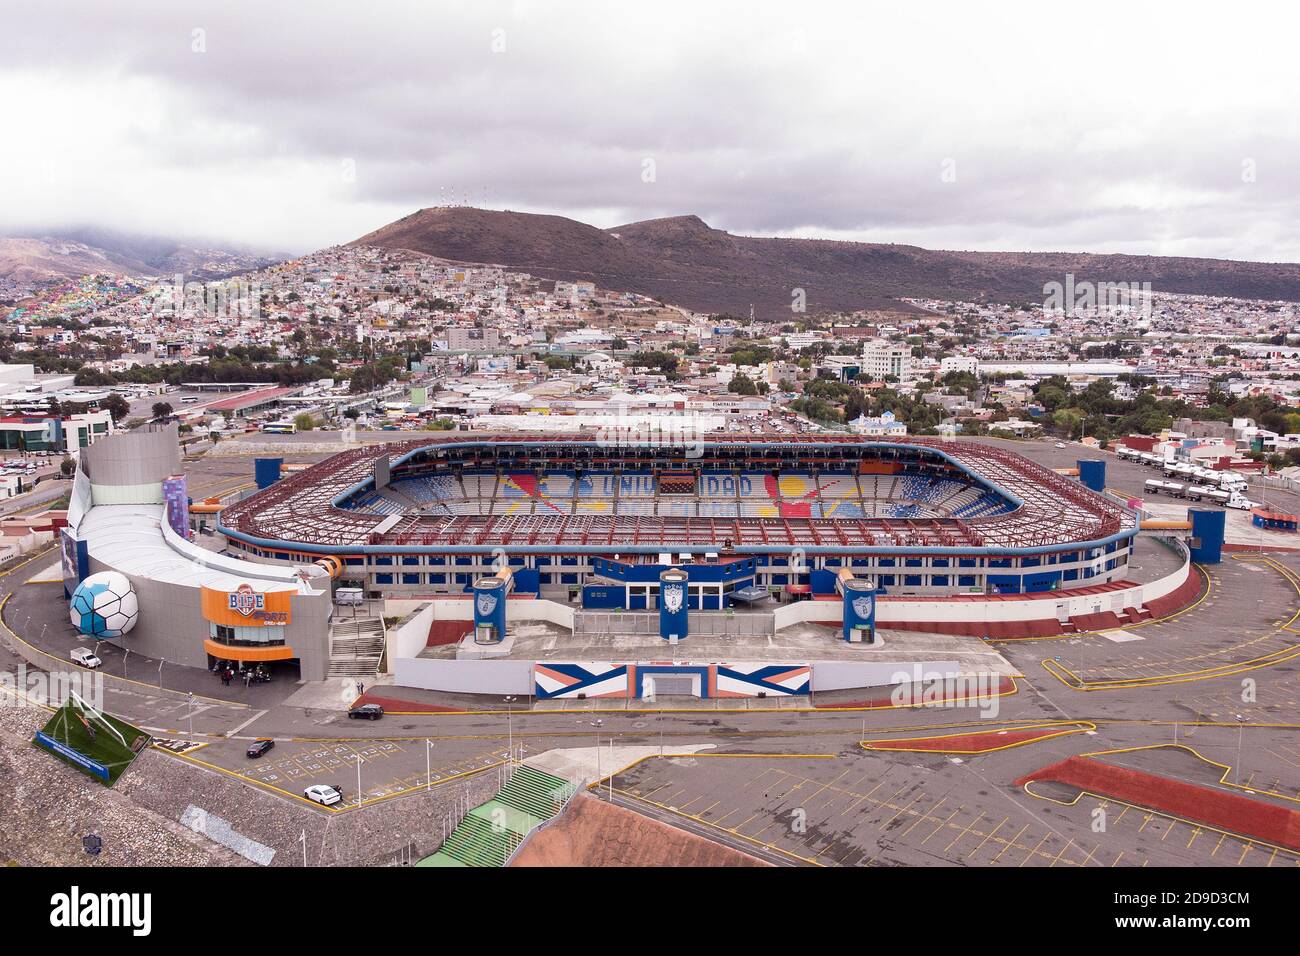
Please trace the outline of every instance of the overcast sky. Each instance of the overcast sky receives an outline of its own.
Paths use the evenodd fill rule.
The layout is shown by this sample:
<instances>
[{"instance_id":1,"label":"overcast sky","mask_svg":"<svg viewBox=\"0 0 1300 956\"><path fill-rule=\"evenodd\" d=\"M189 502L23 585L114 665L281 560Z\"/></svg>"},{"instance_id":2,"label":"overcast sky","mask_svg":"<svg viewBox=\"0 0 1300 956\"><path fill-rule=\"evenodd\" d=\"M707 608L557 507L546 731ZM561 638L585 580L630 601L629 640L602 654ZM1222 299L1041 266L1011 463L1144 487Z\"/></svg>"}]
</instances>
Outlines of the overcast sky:
<instances>
[{"instance_id":1,"label":"overcast sky","mask_svg":"<svg viewBox=\"0 0 1300 956\"><path fill-rule=\"evenodd\" d=\"M981 3L651 2L278 2L183 2L0 2L0 235L82 224L296 251L347 241L417 208L451 202L566 215L601 226L691 212L730 232L904 242L946 249L1082 250L1300 261L1300 68L1294 46L1300 12L1229 5Z\"/></svg>"}]
</instances>

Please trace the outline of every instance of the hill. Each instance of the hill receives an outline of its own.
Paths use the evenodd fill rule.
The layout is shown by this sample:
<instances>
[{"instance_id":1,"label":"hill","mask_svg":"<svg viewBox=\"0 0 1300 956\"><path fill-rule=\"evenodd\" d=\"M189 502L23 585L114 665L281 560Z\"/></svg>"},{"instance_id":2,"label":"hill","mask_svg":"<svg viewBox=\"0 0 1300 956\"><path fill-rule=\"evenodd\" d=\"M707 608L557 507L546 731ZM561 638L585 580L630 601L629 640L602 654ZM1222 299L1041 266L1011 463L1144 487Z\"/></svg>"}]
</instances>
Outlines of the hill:
<instances>
[{"instance_id":1,"label":"hill","mask_svg":"<svg viewBox=\"0 0 1300 956\"><path fill-rule=\"evenodd\" d=\"M604 230L565 217L459 207L424 208L351 243L409 250L454 261L498 264L550 279L595 281L601 287L637 292L698 311L747 315L752 302L760 319L789 315L793 289L805 289L809 313L895 307L900 296L1006 302L1042 302L1044 284L1073 271L1077 281L1150 282L1155 291L1300 301L1300 264L1253 263L1227 260L1074 253L976 252L935 251L907 245L739 236L714 228L692 215L636 222Z\"/></svg>"},{"instance_id":2,"label":"hill","mask_svg":"<svg viewBox=\"0 0 1300 956\"><path fill-rule=\"evenodd\" d=\"M49 279L72 278L93 273L113 273L133 276L170 277L179 273L188 279L213 280L260 268L280 260L283 256L239 248L211 246L152 236L144 236L88 227L29 236L0 237L0 277L26 282L37 282Z\"/></svg>"}]
</instances>

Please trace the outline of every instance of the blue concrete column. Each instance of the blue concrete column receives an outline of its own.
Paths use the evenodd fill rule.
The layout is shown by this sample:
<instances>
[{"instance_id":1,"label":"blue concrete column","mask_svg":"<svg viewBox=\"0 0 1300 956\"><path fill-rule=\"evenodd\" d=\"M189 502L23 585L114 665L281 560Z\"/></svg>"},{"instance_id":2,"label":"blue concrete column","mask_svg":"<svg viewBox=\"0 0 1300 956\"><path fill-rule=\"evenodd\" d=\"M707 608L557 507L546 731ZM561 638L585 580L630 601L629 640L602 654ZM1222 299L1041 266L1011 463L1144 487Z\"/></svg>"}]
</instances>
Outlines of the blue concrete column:
<instances>
[{"instance_id":1,"label":"blue concrete column","mask_svg":"<svg viewBox=\"0 0 1300 956\"><path fill-rule=\"evenodd\" d=\"M1191 547L1191 558L1194 562L1204 564L1215 564L1220 563L1225 534L1226 512L1222 510L1194 509L1187 510L1191 521L1191 534L1196 546Z\"/></svg>"},{"instance_id":2,"label":"blue concrete column","mask_svg":"<svg viewBox=\"0 0 1300 956\"><path fill-rule=\"evenodd\" d=\"M688 604L688 589L689 575L680 569L671 568L660 573L659 609L660 613L660 635L665 641L675 637L679 642L688 636L689 623Z\"/></svg>"},{"instance_id":3,"label":"blue concrete column","mask_svg":"<svg viewBox=\"0 0 1300 956\"><path fill-rule=\"evenodd\" d=\"M283 458L255 458L255 480L259 490L270 486L280 479Z\"/></svg>"},{"instance_id":4,"label":"blue concrete column","mask_svg":"<svg viewBox=\"0 0 1300 956\"><path fill-rule=\"evenodd\" d=\"M1077 460L1080 481L1084 486L1094 491L1101 492L1105 490L1106 474L1106 460L1093 459L1091 460Z\"/></svg>"},{"instance_id":5,"label":"blue concrete column","mask_svg":"<svg viewBox=\"0 0 1300 956\"><path fill-rule=\"evenodd\" d=\"M861 628L868 628L865 634L865 643L874 643L875 590L872 583L858 578L840 577L839 586L843 599L843 636L845 641L850 641L863 635Z\"/></svg>"},{"instance_id":6,"label":"blue concrete column","mask_svg":"<svg viewBox=\"0 0 1300 956\"><path fill-rule=\"evenodd\" d=\"M508 576L494 575L478 579L474 584L473 592L474 636L475 642L481 644L498 644L506 638L506 608Z\"/></svg>"}]
</instances>

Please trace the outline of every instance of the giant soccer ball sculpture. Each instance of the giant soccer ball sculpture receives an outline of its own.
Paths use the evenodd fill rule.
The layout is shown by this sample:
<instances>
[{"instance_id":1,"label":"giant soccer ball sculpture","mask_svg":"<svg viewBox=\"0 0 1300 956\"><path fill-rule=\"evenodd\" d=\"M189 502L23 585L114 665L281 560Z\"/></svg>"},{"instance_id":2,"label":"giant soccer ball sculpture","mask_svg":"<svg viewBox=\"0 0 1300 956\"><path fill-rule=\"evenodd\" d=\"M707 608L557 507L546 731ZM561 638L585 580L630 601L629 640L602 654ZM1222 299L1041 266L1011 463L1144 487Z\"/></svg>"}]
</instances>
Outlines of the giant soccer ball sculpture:
<instances>
[{"instance_id":1,"label":"giant soccer ball sculpture","mask_svg":"<svg viewBox=\"0 0 1300 956\"><path fill-rule=\"evenodd\" d=\"M106 571L93 574L85 578L73 593L70 605L70 615L73 625L84 635L95 638L117 638L125 635L135 626L139 613L138 598L128 579L119 572Z\"/></svg>"}]
</instances>

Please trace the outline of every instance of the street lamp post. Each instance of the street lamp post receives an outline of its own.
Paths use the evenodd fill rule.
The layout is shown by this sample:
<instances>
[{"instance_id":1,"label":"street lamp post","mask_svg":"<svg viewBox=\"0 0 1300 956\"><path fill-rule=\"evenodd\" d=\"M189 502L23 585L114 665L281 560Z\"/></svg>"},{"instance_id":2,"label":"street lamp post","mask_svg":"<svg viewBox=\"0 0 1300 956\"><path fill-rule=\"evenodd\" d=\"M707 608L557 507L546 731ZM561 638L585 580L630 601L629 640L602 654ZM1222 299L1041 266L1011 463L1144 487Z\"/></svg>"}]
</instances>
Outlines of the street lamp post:
<instances>
[{"instance_id":1,"label":"street lamp post","mask_svg":"<svg viewBox=\"0 0 1300 956\"><path fill-rule=\"evenodd\" d=\"M433 744L430 739L426 738L426 791L431 791L431 760L430 756Z\"/></svg>"},{"instance_id":2,"label":"street lamp post","mask_svg":"<svg viewBox=\"0 0 1300 956\"><path fill-rule=\"evenodd\" d=\"M1237 754L1234 769L1235 775L1235 783L1240 786L1240 775L1243 729L1247 718L1240 714L1236 714L1235 718L1238 722L1238 727L1239 731L1238 736Z\"/></svg>"},{"instance_id":3,"label":"street lamp post","mask_svg":"<svg viewBox=\"0 0 1300 956\"><path fill-rule=\"evenodd\" d=\"M507 705L508 743L508 756L513 761L512 713L512 703L518 699L517 696L511 695L502 699Z\"/></svg>"}]
</instances>

